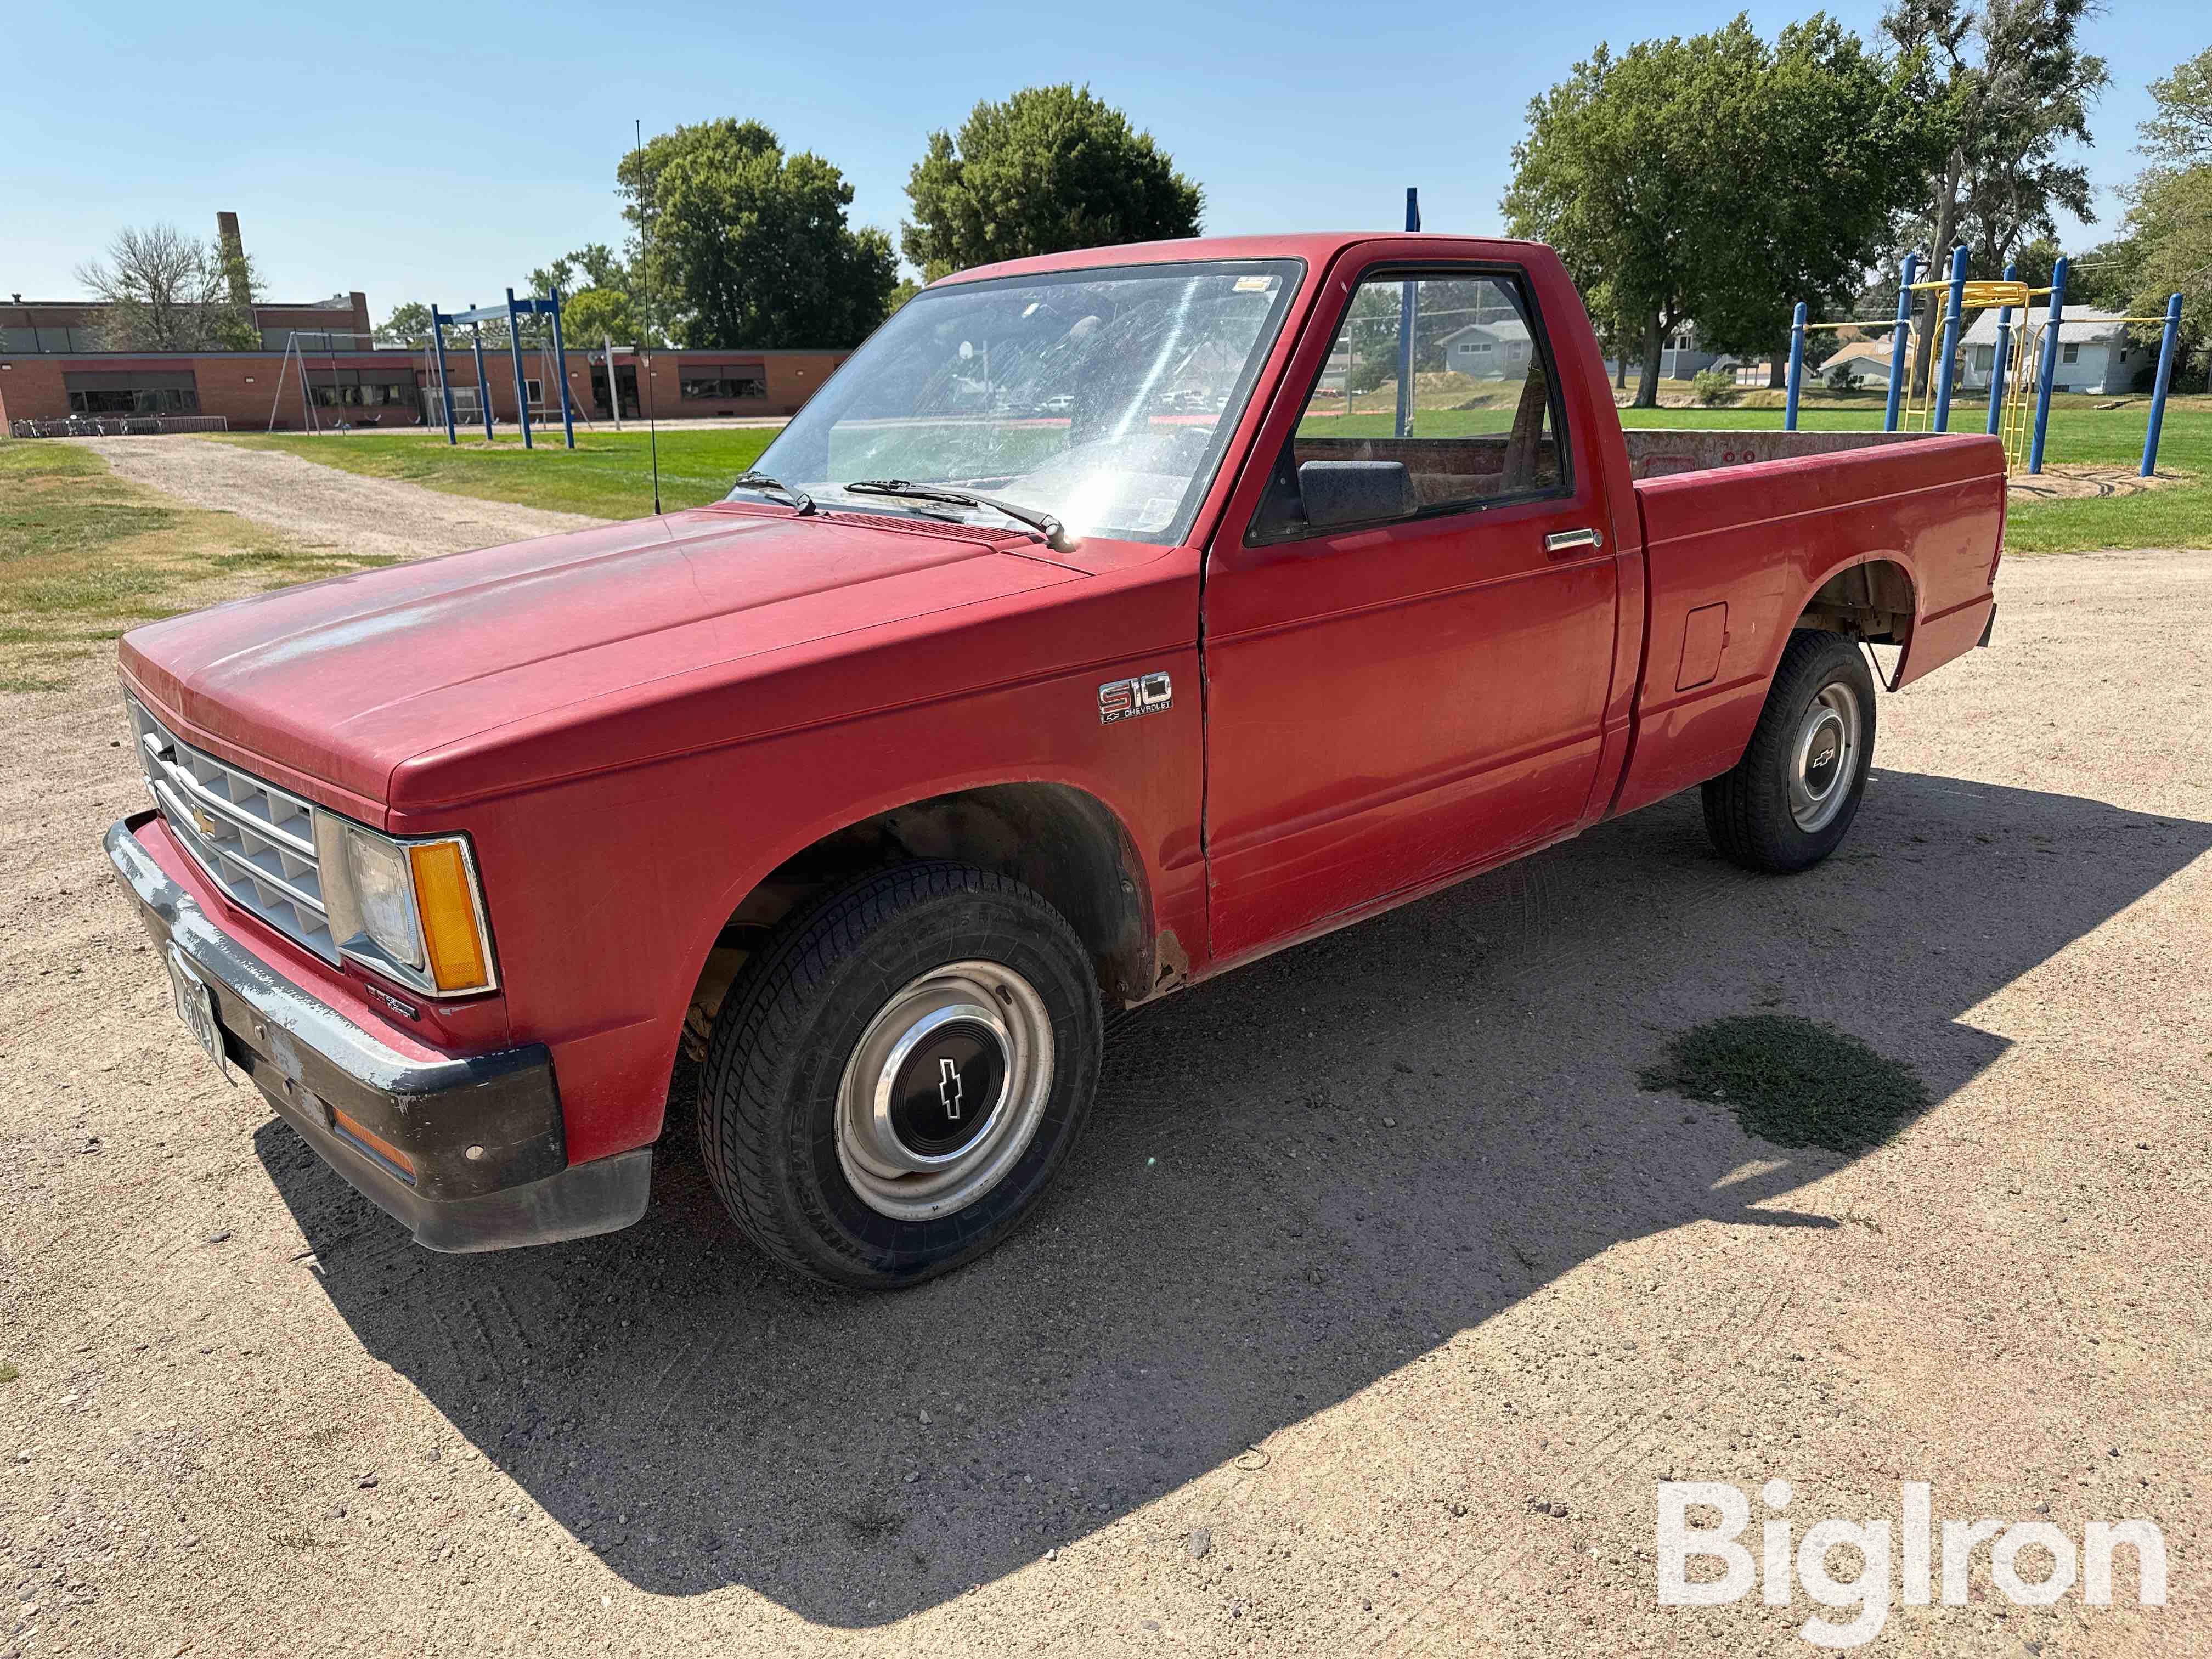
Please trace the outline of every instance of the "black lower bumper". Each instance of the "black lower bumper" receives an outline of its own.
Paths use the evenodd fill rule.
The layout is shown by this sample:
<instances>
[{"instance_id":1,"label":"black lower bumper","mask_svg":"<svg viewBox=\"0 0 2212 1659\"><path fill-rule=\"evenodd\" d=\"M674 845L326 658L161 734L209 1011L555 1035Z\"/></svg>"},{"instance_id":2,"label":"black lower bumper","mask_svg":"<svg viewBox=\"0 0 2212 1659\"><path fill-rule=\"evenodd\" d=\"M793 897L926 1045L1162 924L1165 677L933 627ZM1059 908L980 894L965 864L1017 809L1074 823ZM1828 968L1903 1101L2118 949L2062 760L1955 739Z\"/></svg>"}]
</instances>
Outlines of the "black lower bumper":
<instances>
[{"instance_id":1,"label":"black lower bumper","mask_svg":"<svg viewBox=\"0 0 2212 1659\"><path fill-rule=\"evenodd\" d=\"M110 860L159 950L174 953L211 994L226 1061L252 1080L276 1109L342 1177L410 1228L418 1243L445 1252L481 1251L585 1237L627 1226L641 1216L648 1197L652 1152L646 1147L579 1165L567 1163L562 1117L550 1054L543 1045L426 1060L404 1054L280 974L216 925L191 893L173 880L138 840L137 830L159 815L150 812L116 822L104 838ZM342 1125L343 1116L404 1158L404 1165Z\"/></svg>"}]
</instances>

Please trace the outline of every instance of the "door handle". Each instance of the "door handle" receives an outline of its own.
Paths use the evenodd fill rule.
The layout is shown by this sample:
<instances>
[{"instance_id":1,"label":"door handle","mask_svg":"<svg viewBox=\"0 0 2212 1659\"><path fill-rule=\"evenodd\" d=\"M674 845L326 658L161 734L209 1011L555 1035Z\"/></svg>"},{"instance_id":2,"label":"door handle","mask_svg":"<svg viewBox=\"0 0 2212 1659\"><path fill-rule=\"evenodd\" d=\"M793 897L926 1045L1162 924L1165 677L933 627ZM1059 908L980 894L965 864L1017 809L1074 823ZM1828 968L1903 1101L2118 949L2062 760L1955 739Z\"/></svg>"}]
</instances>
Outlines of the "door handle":
<instances>
[{"instance_id":1,"label":"door handle","mask_svg":"<svg viewBox=\"0 0 2212 1659\"><path fill-rule=\"evenodd\" d=\"M1555 557L1583 549L1601 549L1603 544L1602 534L1595 528L1583 528L1547 534L1545 538L1545 548L1547 556Z\"/></svg>"}]
</instances>

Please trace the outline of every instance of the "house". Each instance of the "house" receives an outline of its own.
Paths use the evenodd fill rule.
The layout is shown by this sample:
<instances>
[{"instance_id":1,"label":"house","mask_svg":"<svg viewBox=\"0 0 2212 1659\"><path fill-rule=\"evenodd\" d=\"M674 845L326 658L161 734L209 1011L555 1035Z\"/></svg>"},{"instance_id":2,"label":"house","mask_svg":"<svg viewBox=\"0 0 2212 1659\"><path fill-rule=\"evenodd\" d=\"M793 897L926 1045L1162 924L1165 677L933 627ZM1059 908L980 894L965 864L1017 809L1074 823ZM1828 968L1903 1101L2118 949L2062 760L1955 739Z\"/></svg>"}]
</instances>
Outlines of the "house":
<instances>
[{"instance_id":1,"label":"house","mask_svg":"<svg viewBox=\"0 0 2212 1659\"><path fill-rule=\"evenodd\" d=\"M1724 355L1716 358L1707 372L1729 376L1736 386L1749 388L1764 388L1776 383L1776 360L1770 358L1748 358L1733 355Z\"/></svg>"},{"instance_id":2,"label":"house","mask_svg":"<svg viewBox=\"0 0 2212 1659\"><path fill-rule=\"evenodd\" d=\"M1721 354L1700 349L1695 325L1688 323L1667 337L1662 343L1659 368L1660 380L1687 380L1718 362ZM1626 366L1629 379L1641 373L1641 353L1631 356ZM1605 366L1607 377L1620 380L1622 368L1617 359L1608 359Z\"/></svg>"},{"instance_id":3,"label":"house","mask_svg":"<svg viewBox=\"0 0 2212 1659\"><path fill-rule=\"evenodd\" d=\"M1519 380L1526 377L1533 348L1528 325L1515 317L1469 324L1443 337L1446 370L1479 380Z\"/></svg>"},{"instance_id":4,"label":"house","mask_svg":"<svg viewBox=\"0 0 2212 1659\"><path fill-rule=\"evenodd\" d=\"M1845 345L1816 368L1808 368L1806 377L1808 384L1821 384L1839 368L1859 380L1861 389L1887 391L1890 381L1893 350L1888 339L1855 342Z\"/></svg>"},{"instance_id":5,"label":"house","mask_svg":"<svg viewBox=\"0 0 2212 1659\"><path fill-rule=\"evenodd\" d=\"M2130 343L2121 314L2081 307L2067 309L2060 326L2059 348L2051 379L2053 391L2107 394L2132 392L2137 374L2156 361L2156 346ZM1963 389L1988 389L1996 348L1999 312L1991 308L1978 312L1962 339L1959 384ZM2023 319L2016 311L2012 320L2015 336Z\"/></svg>"}]
</instances>

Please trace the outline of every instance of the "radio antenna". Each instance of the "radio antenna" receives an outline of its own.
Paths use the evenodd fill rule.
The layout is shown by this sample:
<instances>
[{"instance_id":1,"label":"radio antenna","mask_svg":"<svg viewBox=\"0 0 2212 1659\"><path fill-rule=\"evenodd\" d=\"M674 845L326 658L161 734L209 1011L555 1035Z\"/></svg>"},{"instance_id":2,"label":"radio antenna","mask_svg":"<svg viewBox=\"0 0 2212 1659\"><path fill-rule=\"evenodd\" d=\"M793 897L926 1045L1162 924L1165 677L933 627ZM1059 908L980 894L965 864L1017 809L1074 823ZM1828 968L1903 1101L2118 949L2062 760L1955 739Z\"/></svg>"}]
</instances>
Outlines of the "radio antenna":
<instances>
[{"instance_id":1,"label":"radio antenna","mask_svg":"<svg viewBox=\"0 0 2212 1659\"><path fill-rule=\"evenodd\" d=\"M657 439L657 404L653 387L653 374L651 355L653 331L651 317L650 230L653 213L641 160L641 120L634 118L634 157L636 161L640 211L640 295L646 303L641 308L647 339L637 353L646 374L640 389L647 406L651 463L653 516L660 516L663 512L658 464ZM611 389L613 384L611 362L609 368Z\"/></svg>"}]
</instances>

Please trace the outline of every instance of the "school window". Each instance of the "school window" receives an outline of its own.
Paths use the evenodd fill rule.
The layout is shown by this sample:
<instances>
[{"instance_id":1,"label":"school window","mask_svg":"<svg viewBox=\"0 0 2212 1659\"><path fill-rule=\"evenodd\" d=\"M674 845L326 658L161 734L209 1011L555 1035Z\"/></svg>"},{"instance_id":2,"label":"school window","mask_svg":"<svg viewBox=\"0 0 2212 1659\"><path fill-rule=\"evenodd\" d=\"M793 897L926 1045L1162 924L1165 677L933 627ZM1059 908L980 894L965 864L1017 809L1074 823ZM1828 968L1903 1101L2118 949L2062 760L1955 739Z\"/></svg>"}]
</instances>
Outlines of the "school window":
<instances>
[{"instance_id":1,"label":"school window","mask_svg":"<svg viewBox=\"0 0 2212 1659\"><path fill-rule=\"evenodd\" d=\"M395 379L391 370L316 369L311 364L308 375L310 400L316 407L334 409L374 408L398 405L415 407L418 391L411 374Z\"/></svg>"},{"instance_id":2,"label":"school window","mask_svg":"<svg viewBox=\"0 0 2212 1659\"><path fill-rule=\"evenodd\" d=\"M197 391L187 388L105 388L68 392L69 403L73 414L140 414L155 415L198 412Z\"/></svg>"},{"instance_id":3,"label":"school window","mask_svg":"<svg viewBox=\"0 0 2212 1659\"><path fill-rule=\"evenodd\" d=\"M72 413L94 415L114 414L161 415L198 412L198 407L195 379L190 371L94 371L65 373L64 385Z\"/></svg>"},{"instance_id":4,"label":"school window","mask_svg":"<svg viewBox=\"0 0 2212 1659\"><path fill-rule=\"evenodd\" d=\"M681 378L678 394L684 398L706 400L752 398L763 398L768 395L764 377L758 374L720 371Z\"/></svg>"}]
</instances>

